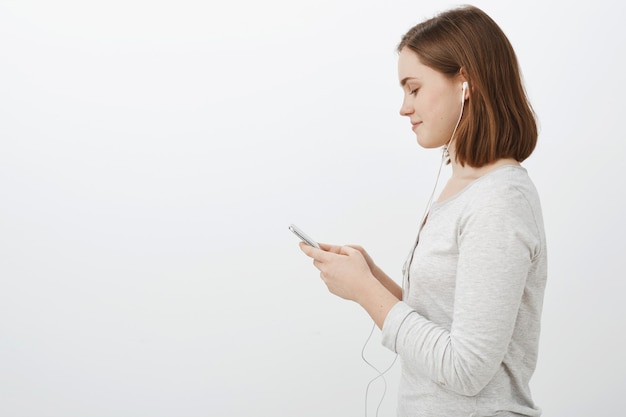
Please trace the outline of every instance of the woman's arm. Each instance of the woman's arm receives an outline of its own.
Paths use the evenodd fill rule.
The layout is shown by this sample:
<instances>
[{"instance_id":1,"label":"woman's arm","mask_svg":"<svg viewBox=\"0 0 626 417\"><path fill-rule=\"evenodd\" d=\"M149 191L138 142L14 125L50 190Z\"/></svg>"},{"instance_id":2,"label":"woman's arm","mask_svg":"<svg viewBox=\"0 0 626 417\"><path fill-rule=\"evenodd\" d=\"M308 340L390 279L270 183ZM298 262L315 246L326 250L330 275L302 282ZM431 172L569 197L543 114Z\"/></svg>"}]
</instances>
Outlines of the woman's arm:
<instances>
[{"instance_id":1,"label":"woman's arm","mask_svg":"<svg viewBox=\"0 0 626 417\"><path fill-rule=\"evenodd\" d=\"M391 278L382 270L376 265L370 255L366 251L363 247L356 245L348 245L348 246L356 249L362 254L376 279L391 293L399 300L403 299L402 298L402 288Z\"/></svg>"},{"instance_id":2,"label":"woman's arm","mask_svg":"<svg viewBox=\"0 0 626 417\"><path fill-rule=\"evenodd\" d=\"M509 192L506 197L484 198L475 203L476 207L464 217L458 239L458 253L451 326L433 322L404 303L399 303L389 311L383 327L383 344L400 355L407 363L447 389L466 396L473 396L482 390L500 370L506 355L514 355L516 367L524 367L525 360L532 361L533 348L529 346L536 337L535 310L539 308L543 290L540 285L528 282L530 272L539 267L532 264L544 246L534 213L525 196L517 192ZM525 370L515 369L516 374ZM516 329L515 341L511 344Z\"/></svg>"},{"instance_id":3,"label":"woman's arm","mask_svg":"<svg viewBox=\"0 0 626 417\"><path fill-rule=\"evenodd\" d=\"M331 293L343 298L357 302L364 308L376 324L381 329L388 313L394 305L398 303L399 299L393 292L401 296L401 290L379 267L372 268L366 256L359 249L348 246L339 246L320 244L321 249L317 249L300 242L300 249L308 256L314 259L314 264Z\"/></svg>"}]
</instances>

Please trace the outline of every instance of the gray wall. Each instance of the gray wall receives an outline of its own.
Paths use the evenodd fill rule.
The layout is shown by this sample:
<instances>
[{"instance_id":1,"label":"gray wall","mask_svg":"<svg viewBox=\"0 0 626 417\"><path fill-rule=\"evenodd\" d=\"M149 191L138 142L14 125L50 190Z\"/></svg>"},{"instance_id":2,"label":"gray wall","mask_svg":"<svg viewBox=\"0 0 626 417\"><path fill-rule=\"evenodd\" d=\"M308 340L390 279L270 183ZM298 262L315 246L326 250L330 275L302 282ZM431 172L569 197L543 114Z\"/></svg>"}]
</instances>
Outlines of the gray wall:
<instances>
[{"instance_id":1,"label":"gray wall","mask_svg":"<svg viewBox=\"0 0 626 417\"><path fill-rule=\"evenodd\" d=\"M409 26L457 3L442 1L238 1L0 1L0 416L275 416L364 415L364 386L377 374L361 360L361 350L372 324L360 307L330 295L287 227L292 221L321 242L363 244L383 269L398 279L436 175L439 151L419 149L407 120L399 116L401 93L397 79L395 45ZM542 196L551 255L539 365L531 388L547 416L614 415L626 382L624 352L624 211L624 28L616 2L510 2L476 1L502 26L517 51L531 99L541 121L540 145L526 165ZM375 331L365 356L380 369L393 359ZM379 415L394 415L398 364L388 374L387 394ZM373 414L384 385L377 380L370 391L369 416Z\"/></svg>"}]
</instances>

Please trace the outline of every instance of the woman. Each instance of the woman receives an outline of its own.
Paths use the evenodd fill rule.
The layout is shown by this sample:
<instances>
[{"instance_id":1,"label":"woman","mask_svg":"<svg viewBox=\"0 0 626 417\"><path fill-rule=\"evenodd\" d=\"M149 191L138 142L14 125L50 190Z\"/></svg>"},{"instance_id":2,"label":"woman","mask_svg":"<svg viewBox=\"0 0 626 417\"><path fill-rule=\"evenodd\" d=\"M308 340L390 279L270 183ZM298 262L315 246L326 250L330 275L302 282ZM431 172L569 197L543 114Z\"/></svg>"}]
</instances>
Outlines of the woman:
<instances>
[{"instance_id":1,"label":"woman","mask_svg":"<svg viewBox=\"0 0 626 417\"><path fill-rule=\"evenodd\" d=\"M402 287L380 270L362 247L321 244L320 250L301 243L302 252L311 257L332 294L360 303L382 331L383 344L401 357L402 368L397 415L426 417L539 416L541 412L532 399L528 384L536 366L542 304L547 272L546 244L539 197L525 169L520 164L535 148L537 137L536 121L522 84L516 56L506 36L491 18L475 7L467 6L445 12L410 29L399 43L398 72L404 96L400 114L409 118L419 144L426 148L443 147L453 172L435 203L430 204L405 267Z\"/></svg>"}]
</instances>

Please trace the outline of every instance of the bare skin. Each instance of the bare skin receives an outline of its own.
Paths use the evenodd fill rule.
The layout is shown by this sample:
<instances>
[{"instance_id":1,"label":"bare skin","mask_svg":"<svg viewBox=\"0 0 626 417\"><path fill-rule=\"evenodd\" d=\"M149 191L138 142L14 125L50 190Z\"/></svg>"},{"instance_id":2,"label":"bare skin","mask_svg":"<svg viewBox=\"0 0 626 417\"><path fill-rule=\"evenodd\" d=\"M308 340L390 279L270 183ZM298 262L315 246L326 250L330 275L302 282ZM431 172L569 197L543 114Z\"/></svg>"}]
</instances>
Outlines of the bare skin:
<instances>
[{"instance_id":1,"label":"bare skin","mask_svg":"<svg viewBox=\"0 0 626 417\"><path fill-rule=\"evenodd\" d=\"M356 302L364 308L378 327L382 329L384 321L389 311L400 299L394 293L401 296L401 289L385 274L375 266L371 267L368 263L369 255L364 255L360 250L350 246L343 246L320 244L321 249L317 249L301 242L299 247L307 256L311 257L316 268L320 270L320 276L327 286L330 292L342 298ZM378 277L373 274L377 273ZM391 291L386 286L390 287Z\"/></svg>"}]
</instances>

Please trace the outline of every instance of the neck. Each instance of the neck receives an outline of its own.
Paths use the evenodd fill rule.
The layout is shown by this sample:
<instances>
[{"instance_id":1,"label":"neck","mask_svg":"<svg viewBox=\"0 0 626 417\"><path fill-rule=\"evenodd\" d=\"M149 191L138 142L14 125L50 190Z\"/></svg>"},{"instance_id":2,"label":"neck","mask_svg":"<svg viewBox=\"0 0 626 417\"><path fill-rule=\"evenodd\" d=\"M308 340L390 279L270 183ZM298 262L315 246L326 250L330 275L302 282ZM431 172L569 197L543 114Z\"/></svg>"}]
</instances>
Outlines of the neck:
<instances>
[{"instance_id":1,"label":"neck","mask_svg":"<svg viewBox=\"0 0 626 417\"><path fill-rule=\"evenodd\" d=\"M455 160L454 156L452 154L451 156L452 178L466 180L474 180L499 167L507 165L511 165L520 166L519 162L512 158L503 158L481 167L473 167L467 164L463 166Z\"/></svg>"}]
</instances>

